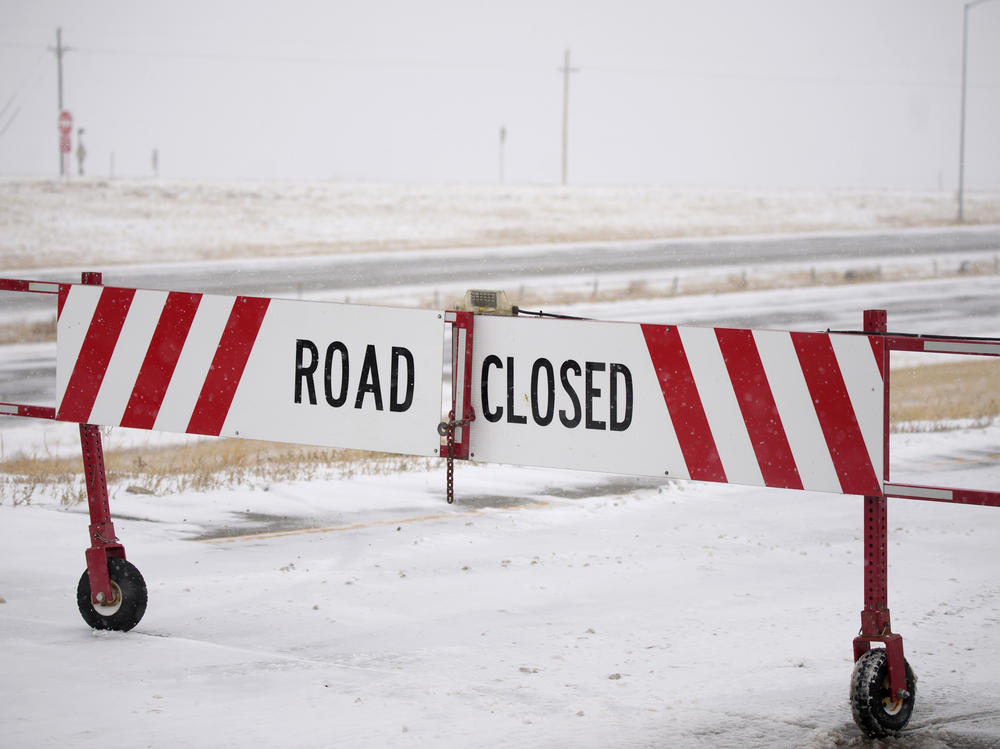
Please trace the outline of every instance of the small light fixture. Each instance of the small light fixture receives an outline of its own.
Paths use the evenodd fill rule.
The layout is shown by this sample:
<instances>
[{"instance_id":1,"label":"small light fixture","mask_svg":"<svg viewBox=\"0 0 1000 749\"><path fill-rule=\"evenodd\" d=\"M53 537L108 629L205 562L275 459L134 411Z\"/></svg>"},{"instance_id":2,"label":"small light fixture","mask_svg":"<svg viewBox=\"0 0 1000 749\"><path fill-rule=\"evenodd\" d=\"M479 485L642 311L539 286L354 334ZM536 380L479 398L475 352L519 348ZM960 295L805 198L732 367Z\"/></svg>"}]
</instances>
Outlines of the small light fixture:
<instances>
[{"instance_id":1,"label":"small light fixture","mask_svg":"<svg viewBox=\"0 0 1000 749\"><path fill-rule=\"evenodd\" d=\"M515 314L514 309L509 301L505 292L501 290L488 290L474 289L466 292L464 298L456 304L455 309L461 311L469 311L480 314L511 316Z\"/></svg>"}]
</instances>

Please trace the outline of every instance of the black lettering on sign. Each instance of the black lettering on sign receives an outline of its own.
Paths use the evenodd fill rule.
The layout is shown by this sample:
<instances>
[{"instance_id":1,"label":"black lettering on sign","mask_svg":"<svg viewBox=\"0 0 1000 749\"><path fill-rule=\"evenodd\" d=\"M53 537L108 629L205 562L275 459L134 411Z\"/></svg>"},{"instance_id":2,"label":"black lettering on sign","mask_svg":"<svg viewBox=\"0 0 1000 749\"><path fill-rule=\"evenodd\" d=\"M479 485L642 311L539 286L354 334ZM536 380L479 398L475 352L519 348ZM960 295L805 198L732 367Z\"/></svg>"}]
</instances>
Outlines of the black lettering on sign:
<instances>
[{"instance_id":1,"label":"black lettering on sign","mask_svg":"<svg viewBox=\"0 0 1000 749\"><path fill-rule=\"evenodd\" d=\"M348 396L349 382L349 355L346 347L341 341L334 341L327 347L325 359L324 378L324 390L327 403L333 407L340 407L344 405ZM335 353L340 353L340 393L334 398L332 387L333 357Z\"/></svg>"},{"instance_id":2,"label":"black lettering on sign","mask_svg":"<svg viewBox=\"0 0 1000 749\"><path fill-rule=\"evenodd\" d=\"M414 392L415 374L413 355L407 348L392 346L390 392L390 412L400 412L408 410L412 404ZM403 398L399 399L400 373L400 360L405 362L406 367L405 386L405 394Z\"/></svg>"},{"instance_id":3,"label":"black lettering on sign","mask_svg":"<svg viewBox=\"0 0 1000 749\"><path fill-rule=\"evenodd\" d=\"M561 409L559 413L560 422L567 428L574 428L580 423L581 417L580 401L575 389L569 379L568 374L571 370L578 377L583 373L579 364L573 360L566 360L560 368L560 379L564 390L569 398L572 405L573 411L571 416L565 409Z\"/></svg>"},{"instance_id":4,"label":"black lettering on sign","mask_svg":"<svg viewBox=\"0 0 1000 749\"><path fill-rule=\"evenodd\" d=\"M514 373L514 362L513 357L507 357L507 423L514 423L523 424L527 422L527 416L515 414L514 409L515 396Z\"/></svg>"},{"instance_id":5,"label":"black lettering on sign","mask_svg":"<svg viewBox=\"0 0 1000 749\"><path fill-rule=\"evenodd\" d=\"M375 346L372 344L368 344L363 364L354 408L359 409L363 407L364 397L368 392L373 395L376 410L383 411L382 397Z\"/></svg>"},{"instance_id":6,"label":"black lettering on sign","mask_svg":"<svg viewBox=\"0 0 1000 749\"><path fill-rule=\"evenodd\" d=\"M302 385L304 381L308 391L309 404L316 405L316 399L315 387L312 379L318 364L318 350L314 343L305 339L297 339L296 344L295 379L294 384L294 403L301 403ZM304 355L307 351L311 357L308 364L304 364Z\"/></svg>"},{"instance_id":7,"label":"black lettering on sign","mask_svg":"<svg viewBox=\"0 0 1000 749\"><path fill-rule=\"evenodd\" d=\"M593 413L594 399L600 397L602 391L599 387L595 386L593 380L594 372L599 371L603 372L605 369L605 363L587 361L585 364L585 404L586 418L585 425L586 429L602 430L606 428L606 423L595 419Z\"/></svg>"},{"instance_id":8,"label":"black lettering on sign","mask_svg":"<svg viewBox=\"0 0 1000 749\"><path fill-rule=\"evenodd\" d=\"M596 430L626 431L632 423L634 392L631 372L625 364L586 361L582 364L570 358L559 365L559 381L557 390L555 366L549 358L539 357L532 363L528 396L532 422L545 428L551 424L556 414L556 400L561 393L569 403L567 408L558 409L559 422L566 428L576 428L583 422L585 429ZM496 423L503 419L512 424L527 424L528 417L515 411L517 396L515 371L517 363L514 357L506 357L506 361L491 353L483 359L480 382L483 417L489 422ZM489 380L494 370L505 370L506 406L490 404Z\"/></svg>"},{"instance_id":9,"label":"black lettering on sign","mask_svg":"<svg viewBox=\"0 0 1000 749\"><path fill-rule=\"evenodd\" d=\"M632 419L633 395L633 388L631 372L623 363L610 363L610 430L615 431L625 431L630 426ZM624 389L625 413L621 420L618 419L618 401L619 375L623 381Z\"/></svg>"},{"instance_id":10,"label":"black lettering on sign","mask_svg":"<svg viewBox=\"0 0 1000 749\"><path fill-rule=\"evenodd\" d=\"M384 410L385 399L389 401L389 411L404 412L412 407L415 390L415 367L413 353L403 346L391 346L388 362L390 374L388 393L384 393L379 364L379 351L374 344L367 344L360 372L357 376L356 385L352 391L351 366L348 346L340 341L332 341L326 348L323 360L323 388L326 404L338 409L346 404L350 395L354 394L354 407L359 410L367 406L379 411ZM303 403L303 397L309 405L317 405L315 378L320 362L319 349L315 342L307 339L296 339L293 403ZM383 372L385 368L384 350L382 356Z\"/></svg>"},{"instance_id":11,"label":"black lettering on sign","mask_svg":"<svg viewBox=\"0 0 1000 749\"><path fill-rule=\"evenodd\" d=\"M555 385L554 372L551 362L544 358L538 358L532 367L531 382L531 389L530 398L533 421L540 426L547 426L553 418L555 403ZM540 412L539 401L539 374L545 370L545 388L546 410L544 414Z\"/></svg>"},{"instance_id":12,"label":"black lettering on sign","mask_svg":"<svg viewBox=\"0 0 1000 749\"><path fill-rule=\"evenodd\" d=\"M488 384L490 368L494 367L498 369L502 369L502 363L498 356L490 354L483 361L481 376L481 394L483 414L487 421L494 423L500 420L503 415L503 408L499 406L494 410L490 408L488 394Z\"/></svg>"}]
</instances>

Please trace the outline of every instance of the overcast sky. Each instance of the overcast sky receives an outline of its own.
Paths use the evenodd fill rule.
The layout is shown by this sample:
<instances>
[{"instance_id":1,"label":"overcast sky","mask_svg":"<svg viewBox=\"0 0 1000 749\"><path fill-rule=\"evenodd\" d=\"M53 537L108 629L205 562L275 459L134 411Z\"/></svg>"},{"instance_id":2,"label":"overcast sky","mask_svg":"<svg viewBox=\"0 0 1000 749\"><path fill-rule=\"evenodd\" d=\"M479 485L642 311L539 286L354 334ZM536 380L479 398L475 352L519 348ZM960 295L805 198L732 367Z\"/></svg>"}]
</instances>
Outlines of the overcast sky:
<instances>
[{"instance_id":1,"label":"overcast sky","mask_svg":"<svg viewBox=\"0 0 1000 749\"><path fill-rule=\"evenodd\" d=\"M571 49L569 173L570 184L642 183L672 185L956 189L958 173L963 0L273 0L160 0L114 1L0 0L0 176L58 174L56 27L70 50L64 57L64 102L85 134L88 176L119 176L152 176L155 147L161 177L276 178L413 181L498 181L501 167L500 130L506 128L502 167L507 182L559 183L564 49ZM966 188L1000 188L1000 3L996 0L970 10L966 160Z\"/></svg>"}]
</instances>

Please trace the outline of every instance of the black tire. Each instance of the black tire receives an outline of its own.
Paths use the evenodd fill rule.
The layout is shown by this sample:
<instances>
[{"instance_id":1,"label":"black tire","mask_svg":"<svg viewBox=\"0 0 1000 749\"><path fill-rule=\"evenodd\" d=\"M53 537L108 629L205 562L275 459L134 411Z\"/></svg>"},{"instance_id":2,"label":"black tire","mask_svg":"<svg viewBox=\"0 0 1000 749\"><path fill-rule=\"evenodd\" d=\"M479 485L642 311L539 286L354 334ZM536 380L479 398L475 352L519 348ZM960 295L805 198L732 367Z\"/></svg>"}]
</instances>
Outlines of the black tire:
<instances>
[{"instance_id":1,"label":"black tire","mask_svg":"<svg viewBox=\"0 0 1000 749\"><path fill-rule=\"evenodd\" d=\"M126 560L118 558L108 558L108 564L111 586L116 598L107 605L94 605L91 601L91 591L89 573L85 570L79 581L77 592L78 607L83 618L90 627L97 630L128 631L137 625L145 613L148 598L146 585L142 576L136 567Z\"/></svg>"},{"instance_id":2,"label":"black tire","mask_svg":"<svg viewBox=\"0 0 1000 749\"><path fill-rule=\"evenodd\" d=\"M910 695L902 699L894 699L890 693L887 655L883 648L868 650L855 664L851 680L851 704L853 717L860 730L869 738L879 738L897 735L908 723L914 706L916 693L916 680L908 663L904 661L906 688Z\"/></svg>"}]
</instances>

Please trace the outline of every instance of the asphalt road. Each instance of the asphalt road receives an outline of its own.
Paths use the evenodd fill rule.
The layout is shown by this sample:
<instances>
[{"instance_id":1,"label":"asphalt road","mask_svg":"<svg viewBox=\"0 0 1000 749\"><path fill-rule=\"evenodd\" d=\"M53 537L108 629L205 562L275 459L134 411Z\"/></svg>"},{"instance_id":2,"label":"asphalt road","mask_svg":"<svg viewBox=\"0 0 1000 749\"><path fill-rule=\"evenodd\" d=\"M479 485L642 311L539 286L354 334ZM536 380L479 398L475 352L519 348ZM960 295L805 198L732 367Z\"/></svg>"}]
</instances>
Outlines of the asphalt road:
<instances>
[{"instance_id":1,"label":"asphalt road","mask_svg":"<svg viewBox=\"0 0 1000 749\"><path fill-rule=\"evenodd\" d=\"M642 241L552 245L541 251L536 247L479 248L468 250L415 251L366 255L332 256L175 264L98 267L37 272L34 280L77 281L79 270L102 270L105 285L211 293L258 295L347 291L360 288L389 288L466 282L482 286L495 279L588 274L665 272L727 266L805 263L840 260L908 257L935 254L941 255L1000 250L1000 226L873 233ZM15 305L29 305L31 294L14 301Z\"/></svg>"}]
</instances>

